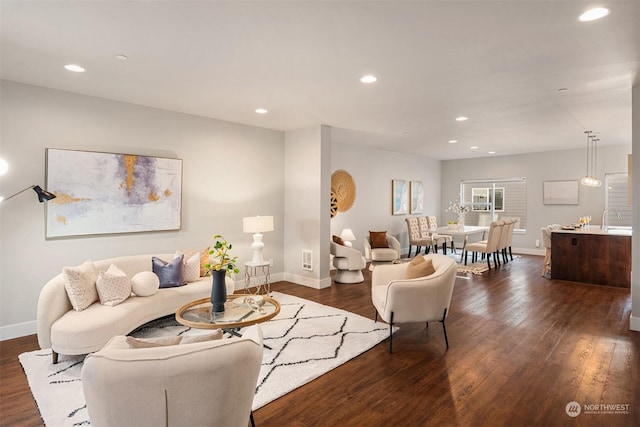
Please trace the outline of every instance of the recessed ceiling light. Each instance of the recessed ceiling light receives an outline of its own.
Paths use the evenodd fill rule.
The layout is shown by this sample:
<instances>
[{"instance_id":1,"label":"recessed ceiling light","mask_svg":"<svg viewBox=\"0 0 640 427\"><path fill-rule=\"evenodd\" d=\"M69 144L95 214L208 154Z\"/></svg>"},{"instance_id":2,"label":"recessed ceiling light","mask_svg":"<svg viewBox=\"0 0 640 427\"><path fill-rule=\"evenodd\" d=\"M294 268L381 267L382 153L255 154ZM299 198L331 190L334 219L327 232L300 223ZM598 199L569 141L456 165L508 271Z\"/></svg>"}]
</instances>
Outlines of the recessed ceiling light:
<instances>
[{"instance_id":1,"label":"recessed ceiling light","mask_svg":"<svg viewBox=\"0 0 640 427\"><path fill-rule=\"evenodd\" d=\"M479 148L478 146L471 146L469 147L471 150L475 150Z\"/></svg>"},{"instance_id":2,"label":"recessed ceiling light","mask_svg":"<svg viewBox=\"0 0 640 427\"><path fill-rule=\"evenodd\" d=\"M82 67L78 65L72 64L67 64L69 65L65 65L64 68L70 71L77 72L85 72L85 69Z\"/></svg>"},{"instance_id":3,"label":"recessed ceiling light","mask_svg":"<svg viewBox=\"0 0 640 427\"><path fill-rule=\"evenodd\" d=\"M128 60L128 56L120 54L118 55L115 56L115 57L120 60Z\"/></svg>"},{"instance_id":4,"label":"recessed ceiling light","mask_svg":"<svg viewBox=\"0 0 640 427\"><path fill-rule=\"evenodd\" d=\"M593 8L588 10L579 16L579 21L586 22L596 20L604 17L609 14L609 10L606 8L599 7L597 8Z\"/></svg>"},{"instance_id":5,"label":"recessed ceiling light","mask_svg":"<svg viewBox=\"0 0 640 427\"><path fill-rule=\"evenodd\" d=\"M362 77L361 76L360 81L363 83L373 83L377 81L377 79L375 76L371 75L366 75Z\"/></svg>"},{"instance_id":6,"label":"recessed ceiling light","mask_svg":"<svg viewBox=\"0 0 640 427\"><path fill-rule=\"evenodd\" d=\"M497 152L493 151L488 151L488 154L494 154Z\"/></svg>"},{"instance_id":7,"label":"recessed ceiling light","mask_svg":"<svg viewBox=\"0 0 640 427\"><path fill-rule=\"evenodd\" d=\"M453 144L458 143L458 140L452 140L454 139L450 140L449 139L448 143Z\"/></svg>"},{"instance_id":8,"label":"recessed ceiling light","mask_svg":"<svg viewBox=\"0 0 640 427\"><path fill-rule=\"evenodd\" d=\"M8 170L8 164L4 159L0 158L0 175L1 175L5 174Z\"/></svg>"},{"instance_id":9,"label":"recessed ceiling light","mask_svg":"<svg viewBox=\"0 0 640 427\"><path fill-rule=\"evenodd\" d=\"M459 121L464 121L468 120L468 117L464 116L459 116L461 117L458 117L454 120Z\"/></svg>"},{"instance_id":10,"label":"recessed ceiling light","mask_svg":"<svg viewBox=\"0 0 640 427\"><path fill-rule=\"evenodd\" d=\"M258 108L254 111L259 114L265 114L269 111L263 108Z\"/></svg>"}]
</instances>

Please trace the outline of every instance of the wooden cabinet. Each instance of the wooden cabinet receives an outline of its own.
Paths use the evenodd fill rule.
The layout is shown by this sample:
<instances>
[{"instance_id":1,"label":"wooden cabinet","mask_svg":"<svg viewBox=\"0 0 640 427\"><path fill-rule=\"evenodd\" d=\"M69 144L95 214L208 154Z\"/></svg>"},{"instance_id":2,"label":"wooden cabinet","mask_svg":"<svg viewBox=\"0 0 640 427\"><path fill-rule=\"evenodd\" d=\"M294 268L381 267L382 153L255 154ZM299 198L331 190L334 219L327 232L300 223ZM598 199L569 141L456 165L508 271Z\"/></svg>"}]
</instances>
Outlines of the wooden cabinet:
<instances>
[{"instance_id":1,"label":"wooden cabinet","mask_svg":"<svg viewBox=\"0 0 640 427\"><path fill-rule=\"evenodd\" d=\"M570 232L553 231L551 235L551 277L555 279L630 288L631 278L631 236L606 234L606 232L592 234L583 232L568 233Z\"/></svg>"}]
</instances>

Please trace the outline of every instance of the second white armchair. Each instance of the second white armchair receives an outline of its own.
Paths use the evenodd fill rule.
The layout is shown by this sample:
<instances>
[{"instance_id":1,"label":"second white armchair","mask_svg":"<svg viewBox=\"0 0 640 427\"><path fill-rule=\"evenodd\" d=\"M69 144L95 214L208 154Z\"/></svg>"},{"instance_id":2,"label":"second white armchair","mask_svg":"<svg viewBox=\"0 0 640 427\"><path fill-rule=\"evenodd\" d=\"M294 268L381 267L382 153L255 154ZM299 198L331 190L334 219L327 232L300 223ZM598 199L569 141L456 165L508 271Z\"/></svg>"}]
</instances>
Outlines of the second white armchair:
<instances>
[{"instance_id":1,"label":"second white armchair","mask_svg":"<svg viewBox=\"0 0 640 427\"><path fill-rule=\"evenodd\" d=\"M333 256L334 254L333 265L337 270L333 280L338 283L360 283L364 281L362 270L366 266L366 262L361 253L357 250L347 246L341 245L332 241L330 244L330 252Z\"/></svg>"},{"instance_id":2,"label":"second white armchair","mask_svg":"<svg viewBox=\"0 0 640 427\"><path fill-rule=\"evenodd\" d=\"M365 237L364 245L365 253L364 255L367 261L391 262L400 258L401 252L401 246L399 241L393 236L384 232L370 232L370 235ZM376 242L375 240L380 240L383 242ZM373 235L374 241L370 240ZM386 242L386 245L379 243Z\"/></svg>"}]
</instances>

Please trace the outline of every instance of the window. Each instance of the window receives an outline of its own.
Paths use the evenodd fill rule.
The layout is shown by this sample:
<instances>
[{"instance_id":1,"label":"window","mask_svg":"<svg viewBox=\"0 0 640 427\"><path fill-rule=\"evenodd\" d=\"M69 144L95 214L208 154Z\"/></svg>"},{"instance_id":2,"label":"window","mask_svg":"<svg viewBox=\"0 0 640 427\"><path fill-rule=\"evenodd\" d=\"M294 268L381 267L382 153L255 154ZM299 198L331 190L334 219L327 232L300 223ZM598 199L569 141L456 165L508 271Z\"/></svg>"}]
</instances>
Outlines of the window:
<instances>
[{"instance_id":1,"label":"window","mask_svg":"<svg viewBox=\"0 0 640 427\"><path fill-rule=\"evenodd\" d=\"M461 182L461 196L462 204L470 206L471 210L465 214L465 225L471 225L488 226L492 221L507 218L513 218L517 220L514 232L521 233L526 233L526 178L512 178L508 179L482 180L466 180Z\"/></svg>"},{"instance_id":2,"label":"window","mask_svg":"<svg viewBox=\"0 0 640 427\"><path fill-rule=\"evenodd\" d=\"M605 174L605 209L610 209L606 213L607 217L605 220L609 226L622 227L632 227L632 207L628 200L628 175L624 173Z\"/></svg>"},{"instance_id":3,"label":"window","mask_svg":"<svg viewBox=\"0 0 640 427\"><path fill-rule=\"evenodd\" d=\"M494 197L494 188L472 188L472 200L471 211L490 211L493 204L495 212L504 212L504 187L501 188L495 187L495 200Z\"/></svg>"}]
</instances>

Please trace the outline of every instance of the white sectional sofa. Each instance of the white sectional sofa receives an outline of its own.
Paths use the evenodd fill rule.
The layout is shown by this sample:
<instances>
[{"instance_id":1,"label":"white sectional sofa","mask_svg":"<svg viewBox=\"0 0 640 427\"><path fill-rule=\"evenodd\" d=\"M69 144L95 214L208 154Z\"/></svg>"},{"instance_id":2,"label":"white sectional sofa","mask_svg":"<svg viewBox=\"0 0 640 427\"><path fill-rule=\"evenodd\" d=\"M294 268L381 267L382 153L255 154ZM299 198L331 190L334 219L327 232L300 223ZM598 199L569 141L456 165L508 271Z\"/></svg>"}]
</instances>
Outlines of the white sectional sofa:
<instances>
[{"instance_id":1,"label":"white sectional sofa","mask_svg":"<svg viewBox=\"0 0 640 427\"><path fill-rule=\"evenodd\" d=\"M208 276L182 286L170 288L162 288L152 295L143 297L133 295L118 305L112 306L103 305L98 301L81 311L75 311L67 295L62 272L45 284L40 293L37 308L37 334L40 348L52 348L53 363L57 363L58 354L73 355L87 354L100 350L114 335L126 335L147 322L176 312L179 307L191 301L209 296L212 284L212 278ZM99 271L106 271L113 263L130 278L141 271L152 271L152 256L167 260L171 260L175 254L155 254L127 256L93 261ZM227 294L234 293L234 281L227 276Z\"/></svg>"}]
</instances>

